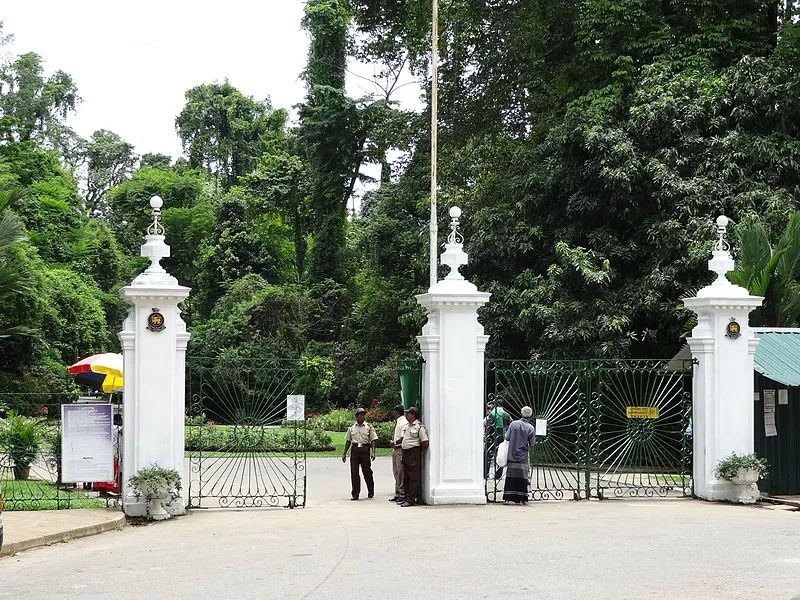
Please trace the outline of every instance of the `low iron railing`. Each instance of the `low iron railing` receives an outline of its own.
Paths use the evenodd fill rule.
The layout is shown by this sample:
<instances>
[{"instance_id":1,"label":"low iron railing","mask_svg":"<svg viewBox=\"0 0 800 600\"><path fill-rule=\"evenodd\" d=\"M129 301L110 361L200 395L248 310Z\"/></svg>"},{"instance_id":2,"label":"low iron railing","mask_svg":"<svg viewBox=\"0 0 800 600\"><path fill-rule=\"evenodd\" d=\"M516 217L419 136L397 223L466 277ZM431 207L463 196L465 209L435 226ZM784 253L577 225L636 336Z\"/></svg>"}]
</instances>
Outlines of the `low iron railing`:
<instances>
[{"instance_id":1,"label":"low iron railing","mask_svg":"<svg viewBox=\"0 0 800 600\"><path fill-rule=\"evenodd\" d=\"M77 393L21 392L17 393L0 393L0 486L3 496L5 510L43 510L118 506L121 480L120 463L119 426L115 425L113 440L116 459L115 482L62 482L61 407L78 403L81 397ZM91 402L112 404L112 411L120 414L122 399L120 393L93 398ZM13 421L14 431L9 431Z\"/></svg>"}]
</instances>

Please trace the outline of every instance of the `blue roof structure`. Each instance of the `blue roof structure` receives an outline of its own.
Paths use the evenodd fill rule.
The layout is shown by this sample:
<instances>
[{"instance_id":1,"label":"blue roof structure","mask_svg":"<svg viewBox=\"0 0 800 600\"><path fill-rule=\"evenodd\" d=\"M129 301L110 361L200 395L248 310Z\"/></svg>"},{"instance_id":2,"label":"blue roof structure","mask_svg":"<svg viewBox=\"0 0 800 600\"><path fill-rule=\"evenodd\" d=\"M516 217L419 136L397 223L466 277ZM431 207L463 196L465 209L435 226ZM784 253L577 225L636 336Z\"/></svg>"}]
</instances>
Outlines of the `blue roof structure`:
<instances>
[{"instance_id":1,"label":"blue roof structure","mask_svg":"<svg viewBox=\"0 0 800 600\"><path fill-rule=\"evenodd\" d=\"M788 386L800 386L800 329L790 329L754 329L754 333L760 340L756 347L754 365L755 370L770 379Z\"/></svg>"}]
</instances>

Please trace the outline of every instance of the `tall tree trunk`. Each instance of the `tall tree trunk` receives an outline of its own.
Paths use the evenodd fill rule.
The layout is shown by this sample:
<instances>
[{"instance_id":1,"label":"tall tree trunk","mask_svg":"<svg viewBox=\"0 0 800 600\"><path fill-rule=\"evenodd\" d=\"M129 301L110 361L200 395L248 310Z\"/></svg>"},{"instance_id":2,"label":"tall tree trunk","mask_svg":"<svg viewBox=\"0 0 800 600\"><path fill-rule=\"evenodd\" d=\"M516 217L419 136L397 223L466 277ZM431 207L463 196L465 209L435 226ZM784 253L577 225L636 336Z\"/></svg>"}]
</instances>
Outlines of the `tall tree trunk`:
<instances>
[{"instance_id":1,"label":"tall tree trunk","mask_svg":"<svg viewBox=\"0 0 800 600\"><path fill-rule=\"evenodd\" d=\"M769 30L777 34L779 27L779 2L775 1L771 2L767 5L767 25ZM773 40L776 44L777 39Z\"/></svg>"},{"instance_id":2,"label":"tall tree trunk","mask_svg":"<svg viewBox=\"0 0 800 600\"><path fill-rule=\"evenodd\" d=\"M296 268L298 281L302 279L305 267L305 260L307 249L307 243L305 233L305 228L301 226L301 219L299 206L295 206L293 212L293 227L294 235L295 257Z\"/></svg>"},{"instance_id":3,"label":"tall tree trunk","mask_svg":"<svg viewBox=\"0 0 800 600\"><path fill-rule=\"evenodd\" d=\"M343 265L346 219L346 203L348 196L347 177L351 172L354 152L348 131L351 126L345 89L345 74L348 27L350 19L346 0L308 0L303 25L310 33L311 45L306 75L309 90L306 104L301 111L301 126L300 137L304 138L311 168L312 190L312 228L314 243L310 253L309 278L313 283L329 279L342 284L346 279Z\"/></svg>"}]
</instances>

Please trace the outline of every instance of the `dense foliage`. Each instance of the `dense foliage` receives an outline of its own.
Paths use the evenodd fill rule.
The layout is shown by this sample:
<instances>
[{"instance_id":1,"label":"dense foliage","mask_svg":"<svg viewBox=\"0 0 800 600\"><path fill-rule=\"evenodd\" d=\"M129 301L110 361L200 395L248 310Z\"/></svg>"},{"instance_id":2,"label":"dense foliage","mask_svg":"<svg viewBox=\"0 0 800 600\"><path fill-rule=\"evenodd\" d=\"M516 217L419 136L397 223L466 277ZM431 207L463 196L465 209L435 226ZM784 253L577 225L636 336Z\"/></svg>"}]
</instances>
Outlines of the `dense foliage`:
<instances>
[{"instance_id":1,"label":"dense foliage","mask_svg":"<svg viewBox=\"0 0 800 600\"><path fill-rule=\"evenodd\" d=\"M386 407L398 401L395 361L415 354L415 339L425 318L413 299L426 285L429 141L427 105L418 112L400 111L391 98L401 73L410 74L428 91L430 3L417 0L309 0L303 25L310 38L305 95L296 126L288 125L287 111L241 93L228 81L192 87L175 124L186 155L177 159L136 150L112 131L100 130L84 141L63 120L80 105L77 84L64 72L50 73L35 53L10 58L0 66L0 297L7 308L0 316L0 391L34 386L60 390L69 385L64 366L86 354L118 349L116 334L126 311L117 293L144 265L137 252L148 221L148 198L156 193L165 200L163 216L172 255L163 265L194 292L182 307L191 332L189 354L229 360L279 357L302 361L309 408L317 411L380 399ZM441 4L440 169L441 222L452 204L462 206L469 263L463 272L493 297L481 314L491 355L513 357L665 357L677 350L694 319L679 301L709 281L706 262L714 241L713 219L721 212L733 219L733 249L740 261L732 280L768 297L758 324L800 325L800 222L795 214L800 204L800 28L793 23L799 3L746 0L454 0ZM380 92L360 99L347 96L348 59L375 63ZM367 163L381 164L380 181L369 181L361 169Z\"/></svg>"},{"instance_id":2,"label":"dense foliage","mask_svg":"<svg viewBox=\"0 0 800 600\"><path fill-rule=\"evenodd\" d=\"M762 216L773 240L797 206L799 177L797 85L798 31L791 21L796 2L604 0L569 1L457 0L441 4L442 52L440 163L441 196L465 209L467 249L472 259L465 272L493 297L481 316L491 337L489 353L504 356L669 356L691 326L692 316L681 308L680 297L709 282L705 262L713 242L712 218L723 211L737 223L756 213ZM362 53L380 59L407 53L412 64L425 73L427 27L420 27L420 4L362 0L354 13L362 35ZM398 185L420 197L424 172L407 171ZM428 161L421 150L411 160ZM379 195L399 193L382 187Z\"/></svg>"}]
</instances>

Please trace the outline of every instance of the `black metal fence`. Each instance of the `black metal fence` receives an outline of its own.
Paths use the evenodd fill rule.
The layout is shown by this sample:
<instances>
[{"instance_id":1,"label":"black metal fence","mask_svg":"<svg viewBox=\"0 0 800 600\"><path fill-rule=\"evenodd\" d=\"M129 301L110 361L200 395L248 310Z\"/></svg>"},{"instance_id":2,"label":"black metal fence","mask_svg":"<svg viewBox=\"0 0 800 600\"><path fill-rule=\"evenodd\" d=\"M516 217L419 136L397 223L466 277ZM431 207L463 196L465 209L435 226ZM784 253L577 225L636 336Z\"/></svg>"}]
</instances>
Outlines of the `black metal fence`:
<instances>
[{"instance_id":1,"label":"black metal fence","mask_svg":"<svg viewBox=\"0 0 800 600\"><path fill-rule=\"evenodd\" d=\"M37 510L118 506L118 492L121 481L120 464L119 426L115 425L114 445L116 481L108 482L62 483L61 422L61 407L86 401L111 404L115 415L121 411L121 394L115 394L89 399L68 393L29 392L25 393L0 393L0 478L5 510Z\"/></svg>"}]
</instances>

